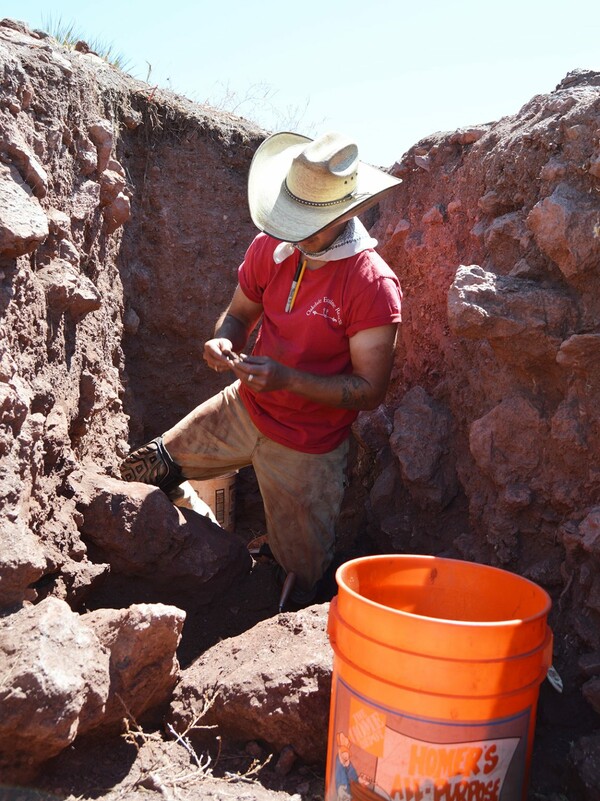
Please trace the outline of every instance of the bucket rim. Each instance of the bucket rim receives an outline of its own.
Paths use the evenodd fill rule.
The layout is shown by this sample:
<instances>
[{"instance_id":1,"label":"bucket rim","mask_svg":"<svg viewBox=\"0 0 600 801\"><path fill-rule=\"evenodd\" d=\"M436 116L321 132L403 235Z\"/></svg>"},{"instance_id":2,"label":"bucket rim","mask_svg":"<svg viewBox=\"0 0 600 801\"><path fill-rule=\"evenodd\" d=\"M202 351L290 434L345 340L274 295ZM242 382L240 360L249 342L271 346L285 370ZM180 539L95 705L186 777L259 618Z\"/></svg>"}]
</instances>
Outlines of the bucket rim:
<instances>
[{"instance_id":1,"label":"bucket rim","mask_svg":"<svg viewBox=\"0 0 600 801\"><path fill-rule=\"evenodd\" d=\"M471 628L476 627L487 628L510 627L517 628L547 617L551 609L552 603L551 598L547 591L531 580L518 574L493 566L475 562L447 557L441 557L425 554L379 554L363 557L359 557L349 560L338 567L335 574L338 590L343 588L350 596L369 606L401 617L405 617L417 621L429 621L454 626L458 628ZM485 571L510 575L531 586L544 597L544 606L540 611L525 618L518 618L506 620L478 621L458 620L449 618L435 617L393 608L372 600L357 592L341 579L344 571L359 563L382 561L407 561L412 559L430 562L457 563L463 565L469 565Z\"/></svg>"}]
</instances>

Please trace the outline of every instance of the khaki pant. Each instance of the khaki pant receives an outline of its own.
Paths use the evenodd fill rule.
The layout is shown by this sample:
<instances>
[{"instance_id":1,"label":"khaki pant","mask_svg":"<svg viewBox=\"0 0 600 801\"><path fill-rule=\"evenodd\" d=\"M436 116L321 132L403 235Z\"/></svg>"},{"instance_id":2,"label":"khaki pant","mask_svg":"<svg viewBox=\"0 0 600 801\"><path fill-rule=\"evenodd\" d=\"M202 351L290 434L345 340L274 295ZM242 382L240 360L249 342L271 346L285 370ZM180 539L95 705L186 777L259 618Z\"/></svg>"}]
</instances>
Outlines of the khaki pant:
<instances>
[{"instance_id":1,"label":"khaki pant","mask_svg":"<svg viewBox=\"0 0 600 801\"><path fill-rule=\"evenodd\" d=\"M335 526L343 496L345 471L348 449L348 439L328 454L309 454L296 451L274 442L260 433L250 418L238 395L236 382L199 406L163 435L164 444L172 458L179 464L186 479L205 480L251 464L254 468L264 504L269 545L278 563L288 572L296 572L296 588L308 598L334 556Z\"/></svg>"}]
</instances>

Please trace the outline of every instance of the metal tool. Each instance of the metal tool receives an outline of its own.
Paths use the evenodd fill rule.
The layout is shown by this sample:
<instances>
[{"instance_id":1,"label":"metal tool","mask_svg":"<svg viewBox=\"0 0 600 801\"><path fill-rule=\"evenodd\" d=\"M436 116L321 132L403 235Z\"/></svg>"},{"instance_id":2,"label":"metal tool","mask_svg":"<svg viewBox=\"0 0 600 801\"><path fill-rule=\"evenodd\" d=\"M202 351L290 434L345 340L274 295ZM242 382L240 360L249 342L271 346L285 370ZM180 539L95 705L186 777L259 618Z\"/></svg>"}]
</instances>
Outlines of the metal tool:
<instances>
[{"instance_id":1,"label":"metal tool","mask_svg":"<svg viewBox=\"0 0 600 801\"><path fill-rule=\"evenodd\" d=\"M292 571L287 574L287 575L283 584L278 607L280 613L282 612L287 601L293 588L296 578L296 574Z\"/></svg>"}]
</instances>

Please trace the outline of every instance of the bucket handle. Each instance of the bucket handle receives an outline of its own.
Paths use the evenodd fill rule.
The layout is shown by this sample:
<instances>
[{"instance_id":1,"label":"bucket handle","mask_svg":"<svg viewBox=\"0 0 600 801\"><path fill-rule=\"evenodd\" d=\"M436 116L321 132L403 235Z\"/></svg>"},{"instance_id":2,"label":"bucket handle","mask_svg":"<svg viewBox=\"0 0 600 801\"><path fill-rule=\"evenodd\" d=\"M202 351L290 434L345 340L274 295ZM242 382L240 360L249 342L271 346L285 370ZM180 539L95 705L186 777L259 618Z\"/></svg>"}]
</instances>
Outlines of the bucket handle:
<instances>
[{"instance_id":1,"label":"bucket handle","mask_svg":"<svg viewBox=\"0 0 600 801\"><path fill-rule=\"evenodd\" d=\"M336 643L336 628L335 623L338 617L337 606L337 596L330 600L330 609L327 624L327 632L332 648Z\"/></svg>"},{"instance_id":2,"label":"bucket handle","mask_svg":"<svg viewBox=\"0 0 600 801\"><path fill-rule=\"evenodd\" d=\"M550 628L547 628L547 641L545 644L542 656L542 660L543 676L545 677L549 669L552 665L553 649L553 634Z\"/></svg>"}]
</instances>

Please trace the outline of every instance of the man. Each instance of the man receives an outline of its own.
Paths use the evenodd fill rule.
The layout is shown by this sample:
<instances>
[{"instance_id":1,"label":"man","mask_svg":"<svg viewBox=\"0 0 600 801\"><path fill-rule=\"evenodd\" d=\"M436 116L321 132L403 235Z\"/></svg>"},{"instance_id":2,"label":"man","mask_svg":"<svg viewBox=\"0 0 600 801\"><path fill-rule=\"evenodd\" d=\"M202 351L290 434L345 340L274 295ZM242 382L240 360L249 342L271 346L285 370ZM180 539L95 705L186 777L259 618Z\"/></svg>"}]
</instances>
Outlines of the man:
<instances>
[{"instance_id":1,"label":"man","mask_svg":"<svg viewBox=\"0 0 600 801\"><path fill-rule=\"evenodd\" d=\"M239 282L230 305L217 322L213 338L204 343L204 359L215 371L231 370L237 381L195 409L174 427L128 457L121 468L124 478L156 484L170 494L184 479L207 479L252 464L263 498L270 551L286 573L295 573L294 603L308 603L315 598L317 583L333 559L336 520L342 500L350 428L359 410L376 408L383 401L391 372L401 296L397 278L373 249L376 244L356 217L400 183L398 179L359 161L356 144L337 134L327 134L314 141L293 133L278 133L264 140L251 163L248 186L250 214L260 233L251 244L239 269ZM241 353L262 317L262 323L251 355Z\"/></svg>"}]
</instances>

